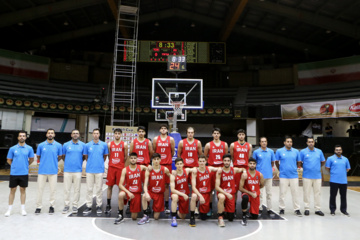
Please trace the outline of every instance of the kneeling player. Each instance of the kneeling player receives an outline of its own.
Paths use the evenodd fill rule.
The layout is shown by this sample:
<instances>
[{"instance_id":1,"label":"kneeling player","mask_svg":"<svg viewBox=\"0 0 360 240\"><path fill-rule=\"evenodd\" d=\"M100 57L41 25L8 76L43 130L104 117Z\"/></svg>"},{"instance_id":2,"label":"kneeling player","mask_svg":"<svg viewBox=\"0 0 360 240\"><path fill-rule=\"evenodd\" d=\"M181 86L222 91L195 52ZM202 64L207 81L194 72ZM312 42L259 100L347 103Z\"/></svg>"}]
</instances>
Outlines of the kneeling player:
<instances>
[{"instance_id":1,"label":"kneeling player","mask_svg":"<svg viewBox=\"0 0 360 240\"><path fill-rule=\"evenodd\" d=\"M245 226L247 223L247 218L246 214L248 203L250 201L250 218L257 219L259 214L260 194L260 190L264 185L264 180L263 176L260 172L256 170L256 161L254 158L250 158L248 163L249 169L247 172L247 176L242 176L240 183L239 189L242 193L242 209L243 215L241 224Z\"/></svg>"},{"instance_id":2,"label":"kneeling player","mask_svg":"<svg viewBox=\"0 0 360 240\"><path fill-rule=\"evenodd\" d=\"M189 210L189 199L188 194L189 196L188 176L193 170L188 168L183 170L183 159L178 157L175 161L176 170L175 175L171 174L170 177L171 199L172 199L171 208L172 221L171 226L173 227L177 227L176 212L178 204L179 206L179 214L178 214L181 219L185 219L186 215Z\"/></svg>"},{"instance_id":3,"label":"kneeling player","mask_svg":"<svg viewBox=\"0 0 360 240\"><path fill-rule=\"evenodd\" d=\"M212 189L211 188L211 172L217 172L218 168L208 166L207 168L205 155L201 155L198 160L199 166L196 171L193 171L192 176L192 189L193 193L191 198L190 209L191 216L190 217L190 227L196 227L195 218L195 209L198 200L200 203L199 207L200 215L200 219L205 220L207 219L207 214L210 209L210 198Z\"/></svg>"},{"instance_id":4,"label":"kneeling player","mask_svg":"<svg viewBox=\"0 0 360 240\"><path fill-rule=\"evenodd\" d=\"M144 213L144 217L138 222L139 226L149 222L149 215L150 213L148 209L149 201L153 200L154 219L157 220L159 219L160 213L164 211L164 203L165 181L165 176L170 177L170 171L165 167L160 165L161 159L161 155L158 153L154 153L152 157L152 171L147 170L145 174L145 180L143 188L144 188L144 193L142 197L142 204Z\"/></svg>"},{"instance_id":5,"label":"kneeling player","mask_svg":"<svg viewBox=\"0 0 360 240\"><path fill-rule=\"evenodd\" d=\"M130 165L122 170L122 173L120 181L119 187L121 191L119 194L119 199L118 203L119 207L119 216L115 220L114 224L118 224L124 221L123 212L124 204L126 204L127 200L131 200L130 205L131 218L136 221L138 213L141 211L141 194L142 190L141 179L141 171L147 170L147 167L141 165L137 165L137 154L133 152L129 156Z\"/></svg>"},{"instance_id":6,"label":"kneeling player","mask_svg":"<svg viewBox=\"0 0 360 240\"><path fill-rule=\"evenodd\" d=\"M229 221L233 221L234 217L235 209L235 195L237 192L235 181L235 174L237 173L244 172L243 176L246 177L246 169L242 168L236 168L230 167L231 161L231 155L226 153L223 157L223 162L224 166L217 171L216 178L215 188L218 193L218 223L219 227L226 227L223 219L224 213L224 207L227 214Z\"/></svg>"}]
</instances>

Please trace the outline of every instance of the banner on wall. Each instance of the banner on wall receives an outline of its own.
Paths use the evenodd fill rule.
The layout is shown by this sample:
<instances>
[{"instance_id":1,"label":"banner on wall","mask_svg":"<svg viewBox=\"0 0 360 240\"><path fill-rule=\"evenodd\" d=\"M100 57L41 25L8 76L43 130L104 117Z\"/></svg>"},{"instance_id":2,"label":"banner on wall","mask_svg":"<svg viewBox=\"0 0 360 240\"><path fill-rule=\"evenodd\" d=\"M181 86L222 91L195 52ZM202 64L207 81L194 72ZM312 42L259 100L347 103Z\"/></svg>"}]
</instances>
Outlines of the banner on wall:
<instances>
[{"instance_id":1,"label":"banner on wall","mask_svg":"<svg viewBox=\"0 0 360 240\"><path fill-rule=\"evenodd\" d=\"M334 118L347 117L360 117L360 99L348 99L350 100L345 100L322 102L301 103L295 104L291 104L281 105L281 112L283 120L289 120L312 119Z\"/></svg>"},{"instance_id":2,"label":"banner on wall","mask_svg":"<svg viewBox=\"0 0 360 240\"><path fill-rule=\"evenodd\" d=\"M108 143L114 140L114 129L119 128L122 130L122 135L121 140L128 144L128 148L130 147L130 143L135 139L138 137L137 130L138 127L119 126L111 126L107 125L106 128L105 142Z\"/></svg>"},{"instance_id":3,"label":"banner on wall","mask_svg":"<svg viewBox=\"0 0 360 240\"><path fill-rule=\"evenodd\" d=\"M298 75L299 85L311 85L328 83L337 82L351 81L356 80L360 80L360 56L349 57L315 62L306 63L297 65L298 71Z\"/></svg>"}]
</instances>

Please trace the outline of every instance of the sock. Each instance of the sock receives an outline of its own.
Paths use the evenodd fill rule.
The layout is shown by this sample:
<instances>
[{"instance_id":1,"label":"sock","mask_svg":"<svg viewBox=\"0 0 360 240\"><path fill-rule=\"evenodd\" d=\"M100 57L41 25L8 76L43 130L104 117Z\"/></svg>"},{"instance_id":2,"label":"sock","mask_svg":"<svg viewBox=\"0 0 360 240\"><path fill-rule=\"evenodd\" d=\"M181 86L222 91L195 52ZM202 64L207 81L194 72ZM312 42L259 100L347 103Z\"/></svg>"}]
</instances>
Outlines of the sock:
<instances>
[{"instance_id":1,"label":"sock","mask_svg":"<svg viewBox=\"0 0 360 240\"><path fill-rule=\"evenodd\" d=\"M165 208L169 208L168 207L169 202L167 201L165 201Z\"/></svg>"},{"instance_id":2,"label":"sock","mask_svg":"<svg viewBox=\"0 0 360 240\"><path fill-rule=\"evenodd\" d=\"M21 209L24 210L25 210L25 205L21 205Z\"/></svg>"},{"instance_id":3,"label":"sock","mask_svg":"<svg viewBox=\"0 0 360 240\"><path fill-rule=\"evenodd\" d=\"M9 209L11 212L12 208L12 205L9 205L8 207L8 211Z\"/></svg>"},{"instance_id":4,"label":"sock","mask_svg":"<svg viewBox=\"0 0 360 240\"><path fill-rule=\"evenodd\" d=\"M223 217L224 213L223 211L222 213L218 213L218 217Z\"/></svg>"},{"instance_id":5,"label":"sock","mask_svg":"<svg viewBox=\"0 0 360 240\"><path fill-rule=\"evenodd\" d=\"M147 216L148 214L148 212L146 208L144 211L143 209L144 216Z\"/></svg>"},{"instance_id":6,"label":"sock","mask_svg":"<svg viewBox=\"0 0 360 240\"><path fill-rule=\"evenodd\" d=\"M195 211L190 211L191 215L190 218L193 219L195 218Z\"/></svg>"},{"instance_id":7,"label":"sock","mask_svg":"<svg viewBox=\"0 0 360 240\"><path fill-rule=\"evenodd\" d=\"M171 212L171 216L174 218L175 217L176 219L176 212Z\"/></svg>"},{"instance_id":8,"label":"sock","mask_svg":"<svg viewBox=\"0 0 360 240\"><path fill-rule=\"evenodd\" d=\"M111 203L111 199L107 199L107 205L110 205Z\"/></svg>"},{"instance_id":9,"label":"sock","mask_svg":"<svg viewBox=\"0 0 360 240\"><path fill-rule=\"evenodd\" d=\"M118 211L121 213L119 214L123 216L123 209Z\"/></svg>"}]
</instances>

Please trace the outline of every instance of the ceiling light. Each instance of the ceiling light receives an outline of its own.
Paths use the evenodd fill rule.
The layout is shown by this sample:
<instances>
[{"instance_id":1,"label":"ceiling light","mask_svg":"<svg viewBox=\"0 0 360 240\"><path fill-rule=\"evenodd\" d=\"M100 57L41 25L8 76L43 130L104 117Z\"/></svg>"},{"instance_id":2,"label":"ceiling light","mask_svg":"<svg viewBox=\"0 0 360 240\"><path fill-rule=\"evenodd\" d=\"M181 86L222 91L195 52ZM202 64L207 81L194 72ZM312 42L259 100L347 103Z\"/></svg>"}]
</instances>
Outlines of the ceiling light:
<instances>
[{"instance_id":1,"label":"ceiling light","mask_svg":"<svg viewBox=\"0 0 360 240\"><path fill-rule=\"evenodd\" d=\"M191 26L193 28L196 26L195 23L191 23L190 27Z\"/></svg>"},{"instance_id":2,"label":"ceiling light","mask_svg":"<svg viewBox=\"0 0 360 240\"><path fill-rule=\"evenodd\" d=\"M69 24L66 20L63 24L66 26L70 25Z\"/></svg>"},{"instance_id":3,"label":"ceiling light","mask_svg":"<svg viewBox=\"0 0 360 240\"><path fill-rule=\"evenodd\" d=\"M282 27L281 30L284 31L286 30L286 27Z\"/></svg>"},{"instance_id":4,"label":"ceiling light","mask_svg":"<svg viewBox=\"0 0 360 240\"><path fill-rule=\"evenodd\" d=\"M104 19L103 24L107 25L105 24L107 24L109 23L105 20Z\"/></svg>"},{"instance_id":5,"label":"ceiling light","mask_svg":"<svg viewBox=\"0 0 360 240\"><path fill-rule=\"evenodd\" d=\"M158 27L159 26L159 22L155 22L154 25L154 26Z\"/></svg>"},{"instance_id":6,"label":"ceiling light","mask_svg":"<svg viewBox=\"0 0 360 240\"><path fill-rule=\"evenodd\" d=\"M21 22L18 23L19 26L23 26L23 23Z\"/></svg>"}]
</instances>

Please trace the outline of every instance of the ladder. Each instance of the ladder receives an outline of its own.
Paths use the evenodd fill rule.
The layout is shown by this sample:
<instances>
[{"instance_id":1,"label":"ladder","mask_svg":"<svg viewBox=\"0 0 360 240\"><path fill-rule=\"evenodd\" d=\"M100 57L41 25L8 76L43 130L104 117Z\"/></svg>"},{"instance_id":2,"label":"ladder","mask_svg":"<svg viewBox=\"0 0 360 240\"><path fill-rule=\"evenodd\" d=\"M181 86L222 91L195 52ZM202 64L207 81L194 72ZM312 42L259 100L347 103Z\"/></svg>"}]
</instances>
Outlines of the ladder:
<instances>
[{"instance_id":1,"label":"ladder","mask_svg":"<svg viewBox=\"0 0 360 240\"><path fill-rule=\"evenodd\" d=\"M111 116L111 125L134 126L135 94L136 70L138 39L138 32L139 14L140 0L119 0L114 49L114 54L112 80ZM116 107L125 107L125 111L120 114Z\"/></svg>"}]
</instances>

